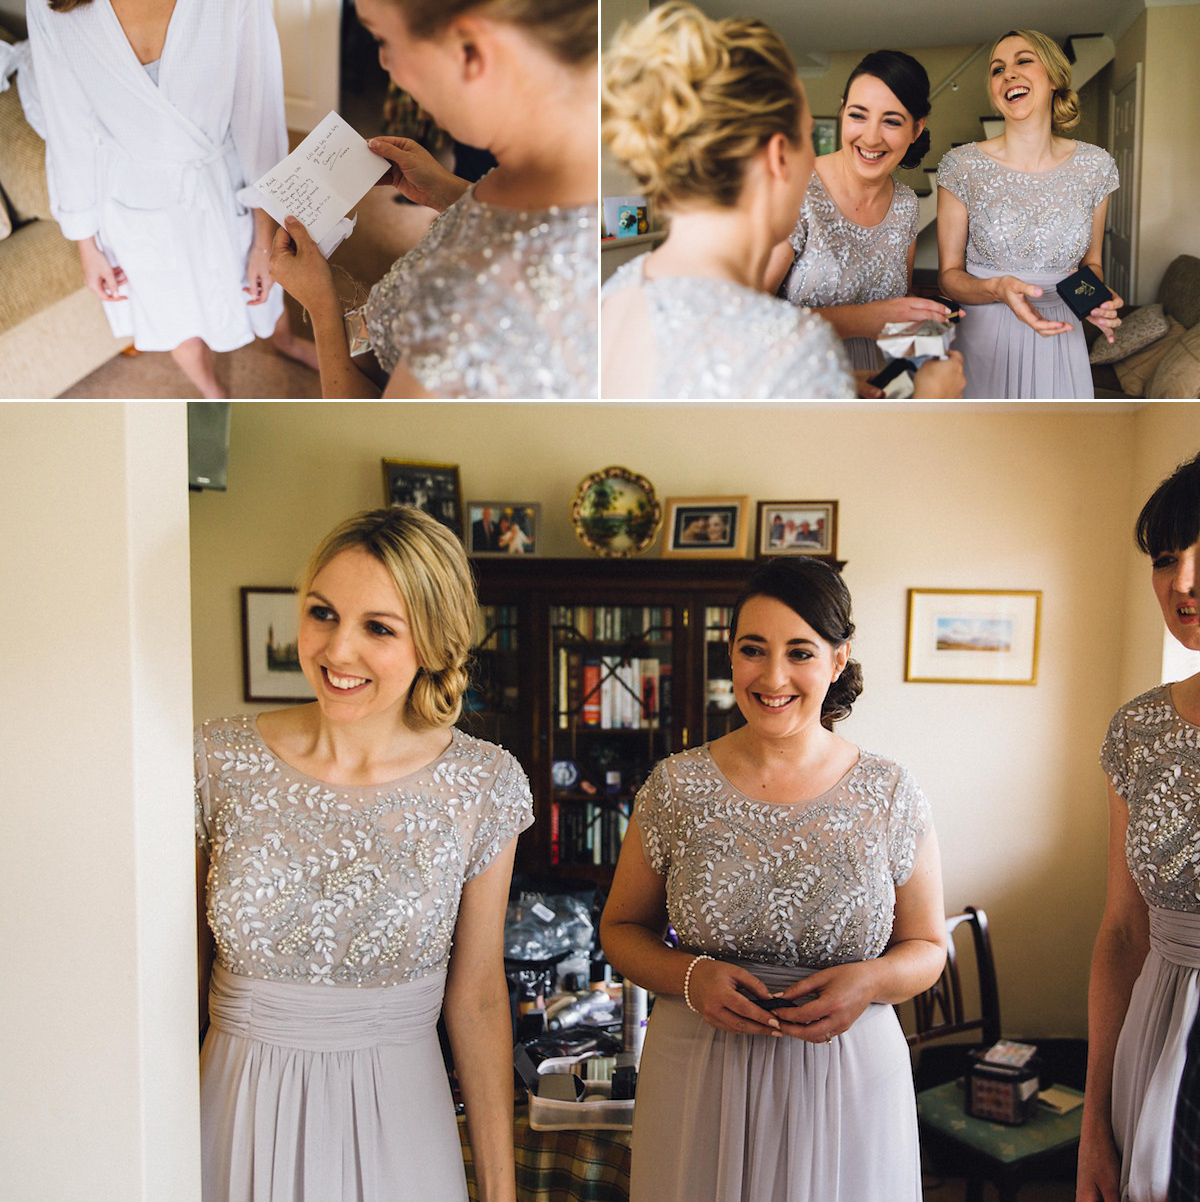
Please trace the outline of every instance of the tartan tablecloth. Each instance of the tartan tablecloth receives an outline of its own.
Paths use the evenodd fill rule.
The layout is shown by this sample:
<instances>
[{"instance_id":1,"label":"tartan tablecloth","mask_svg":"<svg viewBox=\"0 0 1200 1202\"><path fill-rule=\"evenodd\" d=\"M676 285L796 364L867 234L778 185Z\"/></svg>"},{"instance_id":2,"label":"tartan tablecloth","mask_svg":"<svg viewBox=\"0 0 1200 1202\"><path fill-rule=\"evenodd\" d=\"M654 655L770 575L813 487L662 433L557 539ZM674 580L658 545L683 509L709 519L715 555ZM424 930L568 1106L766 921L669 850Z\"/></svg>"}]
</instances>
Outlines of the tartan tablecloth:
<instances>
[{"instance_id":1,"label":"tartan tablecloth","mask_svg":"<svg viewBox=\"0 0 1200 1202\"><path fill-rule=\"evenodd\" d=\"M630 1162L630 1132L615 1130L573 1130L535 1131L530 1128L525 1110L517 1108L514 1142L518 1202L628 1202ZM465 1118L459 1117L459 1130L471 1202L478 1202L471 1149L468 1141Z\"/></svg>"}]
</instances>

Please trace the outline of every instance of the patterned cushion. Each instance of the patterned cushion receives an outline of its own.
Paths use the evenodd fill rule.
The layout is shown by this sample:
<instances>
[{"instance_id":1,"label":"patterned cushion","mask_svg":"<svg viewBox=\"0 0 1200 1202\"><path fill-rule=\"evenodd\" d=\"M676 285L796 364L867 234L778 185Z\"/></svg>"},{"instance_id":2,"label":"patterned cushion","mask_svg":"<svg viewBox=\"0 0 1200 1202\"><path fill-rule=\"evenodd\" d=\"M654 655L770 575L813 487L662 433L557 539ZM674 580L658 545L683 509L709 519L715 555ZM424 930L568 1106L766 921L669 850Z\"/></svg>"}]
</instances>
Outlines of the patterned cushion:
<instances>
[{"instance_id":1,"label":"patterned cushion","mask_svg":"<svg viewBox=\"0 0 1200 1202\"><path fill-rule=\"evenodd\" d=\"M1200 323L1200 259L1191 255L1181 254L1169 264L1159 288L1159 299L1167 316L1172 317L1189 330Z\"/></svg>"},{"instance_id":2,"label":"patterned cushion","mask_svg":"<svg viewBox=\"0 0 1200 1202\"><path fill-rule=\"evenodd\" d=\"M1137 309L1114 330L1114 340L1111 344L1102 336L1094 341L1089 357L1090 364L1113 363L1143 349L1167 333L1170 326L1160 303Z\"/></svg>"},{"instance_id":3,"label":"patterned cushion","mask_svg":"<svg viewBox=\"0 0 1200 1202\"><path fill-rule=\"evenodd\" d=\"M1170 317L1168 333L1144 349L1118 361L1114 365L1122 390L1129 395L1139 397L1143 395L1161 360L1185 333L1184 327Z\"/></svg>"},{"instance_id":4,"label":"patterned cushion","mask_svg":"<svg viewBox=\"0 0 1200 1202\"><path fill-rule=\"evenodd\" d=\"M1200 320L1196 325L1182 335L1160 361L1145 394L1149 398L1177 399L1181 398L1192 399L1200 398Z\"/></svg>"}]
</instances>

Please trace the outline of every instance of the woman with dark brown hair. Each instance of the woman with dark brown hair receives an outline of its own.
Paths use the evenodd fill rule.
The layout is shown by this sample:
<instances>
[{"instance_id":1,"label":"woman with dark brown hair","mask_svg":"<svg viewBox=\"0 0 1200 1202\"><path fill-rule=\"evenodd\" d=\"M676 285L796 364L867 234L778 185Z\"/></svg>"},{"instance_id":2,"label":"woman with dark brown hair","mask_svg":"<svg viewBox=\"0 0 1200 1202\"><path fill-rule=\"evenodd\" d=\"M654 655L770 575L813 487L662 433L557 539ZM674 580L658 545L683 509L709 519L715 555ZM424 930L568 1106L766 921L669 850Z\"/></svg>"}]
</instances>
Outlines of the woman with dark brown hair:
<instances>
[{"instance_id":1,"label":"woman with dark brown hair","mask_svg":"<svg viewBox=\"0 0 1200 1202\"><path fill-rule=\"evenodd\" d=\"M35 75L44 111L51 209L65 236L78 243L85 282L104 302L115 334L132 335L139 350L168 351L204 397L227 396L215 375L213 351L231 351L259 337L271 337L281 352L316 367L314 346L293 336L268 265L274 225L249 186L287 153L280 51L269 0L30 0L26 9Z\"/></svg>"}]
</instances>

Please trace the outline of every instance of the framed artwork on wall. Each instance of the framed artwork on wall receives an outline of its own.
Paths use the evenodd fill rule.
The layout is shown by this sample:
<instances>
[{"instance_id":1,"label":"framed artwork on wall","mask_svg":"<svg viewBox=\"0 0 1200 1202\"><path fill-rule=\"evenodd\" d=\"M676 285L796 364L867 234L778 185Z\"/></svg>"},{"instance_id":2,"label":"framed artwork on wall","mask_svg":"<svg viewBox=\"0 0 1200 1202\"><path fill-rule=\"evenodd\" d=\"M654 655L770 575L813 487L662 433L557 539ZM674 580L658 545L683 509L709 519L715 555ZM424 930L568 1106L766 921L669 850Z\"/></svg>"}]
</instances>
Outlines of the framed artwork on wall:
<instances>
[{"instance_id":1,"label":"framed artwork on wall","mask_svg":"<svg viewBox=\"0 0 1200 1202\"><path fill-rule=\"evenodd\" d=\"M748 542L749 497L688 497L666 499L666 533L662 552L665 557L719 558L746 558Z\"/></svg>"},{"instance_id":2,"label":"framed artwork on wall","mask_svg":"<svg viewBox=\"0 0 1200 1202\"><path fill-rule=\"evenodd\" d=\"M397 460L384 458L382 462L385 505L411 505L432 516L461 538L463 534L463 505L458 465Z\"/></svg>"},{"instance_id":3,"label":"framed artwork on wall","mask_svg":"<svg viewBox=\"0 0 1200 1202\"><path fill-rule=\"evenodd\" d=\"M834 501L759 501L758 508L756 558L765 558L782 555L807 555L836 559L837 518L838 502Z\"/></svg>"},{"instance_id":4,"label":"framed artwork on wall","mask_svg":"<svg viewBox=\"0 0 1200 1202\"><path fill-rule=\"evenodd\" d=\"M470 501L467 506L467 549L471 555L480 557L514 554L538 555L541 533L541 507L539 503L512 501Z\"/></svg>"},{"instance_id":5,"label":"framed artwork on wall","mask_svg":"<svg viewBox=\"0 0 1200 1202\"><path fill-rule=\"evenodd\" d=\"M314 695L300 667L297 649L299 612L296 589L287 587L267 587L245 586L240 589L243 654L243 699L249 702L274 701L302 702L314 700Z\"/></svg>"},{"instance_id":6,"label":"framed artwork on wall","mask_svg":"<svg viewBox=\"0 0 1200 1202\"><path fill-rule=\"evenodd\" d=\"M1037 683L1041 596L1040 590L909 589L905 681L914 682L1033 685Z\"/></svg>"},{"instance_id":7,"label":"framed artwork on wall","mask_svg":"<svg viewBox=\"0 0 1200 1202\"><path fill-rule=\"evenodd\" d=\"M831 153L838 148L839 122L837 117L814 117L813 136L814 150L818 157Z\"/></svg>"}]
</instances>

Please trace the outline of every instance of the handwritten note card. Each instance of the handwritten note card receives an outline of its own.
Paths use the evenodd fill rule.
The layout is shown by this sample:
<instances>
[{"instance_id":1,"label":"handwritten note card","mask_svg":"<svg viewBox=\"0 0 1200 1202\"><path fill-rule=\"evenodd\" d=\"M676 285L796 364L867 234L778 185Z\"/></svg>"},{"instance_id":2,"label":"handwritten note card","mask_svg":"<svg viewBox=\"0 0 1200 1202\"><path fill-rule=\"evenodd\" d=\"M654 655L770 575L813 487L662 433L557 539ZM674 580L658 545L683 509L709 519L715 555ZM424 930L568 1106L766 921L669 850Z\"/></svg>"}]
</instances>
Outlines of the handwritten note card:
<instances>
[{"instance_id":1,"label":"handwritten note card","mask_svg":"<svg viewBox=\"0 0 1200 1202\"><path fill-rule=\"evenodd\" d=\"M300 221L314 240L320 242L381 177L390 165L387 160L369 150L364 139L335 112L330 112L290 155L256 181L255 186L263 198L263 207L281 225L286 215L292 215Z\"/></svg>"}]
</instances>

